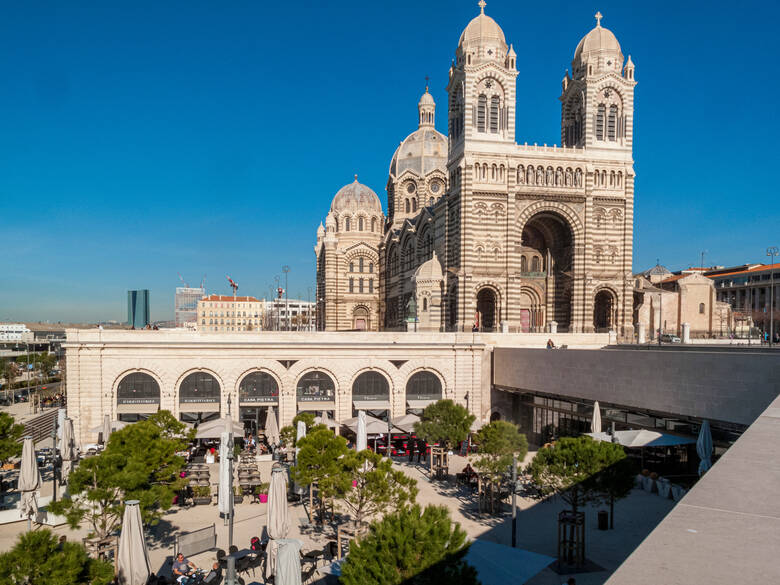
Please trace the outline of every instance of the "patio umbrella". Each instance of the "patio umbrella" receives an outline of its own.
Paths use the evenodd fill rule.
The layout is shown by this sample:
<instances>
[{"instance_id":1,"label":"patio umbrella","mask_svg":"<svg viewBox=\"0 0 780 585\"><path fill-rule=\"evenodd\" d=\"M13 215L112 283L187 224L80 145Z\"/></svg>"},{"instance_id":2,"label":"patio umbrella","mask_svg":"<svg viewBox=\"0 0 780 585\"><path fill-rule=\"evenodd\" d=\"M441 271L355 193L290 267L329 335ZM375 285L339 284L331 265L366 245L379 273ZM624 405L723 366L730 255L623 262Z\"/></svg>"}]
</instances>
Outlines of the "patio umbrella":
<instances>
[{"instance_id":1,"label":"patio umbrella","mask_svg":"<svg viewBox=\"0 0 780 585\"><path fill-rule=\"evenodd\" d=\"M226 416L221 418L203 423L197 428L196 438L201 439L220 439L222 432L229 432L236 436L243 436L243 428L241 424Z\"/></svg>"},{"instance_id":2,"label":"patio umbrella","mask_svg":"<svg viewBox=\"0 0 780 585\"><path fill-rule=\"evenodd\" d=\"M366 413L362 410L358 412L358 417L356 432L357 437L356 440L356 451L360 452L367 448L367 434Z\"/></svg>"},{"instance_id":3,"label":"patio umbrella","mask_svg":"<svg viewBox=\"0 0 780 585\"><path fill-rule=\"evenodd\" d=\"M599 404L597 400L594 403L592 419L591 424L591 432L596 433L602 432L602 424Z\"/></svg>"},{"instance_id":4,"label":"patio umbrella","mask_svg":"<svg viewBox=\"0 0 780 585\"><path fill-rule=\"evenodd\" d=\"M219 451L220 460L219 467L218 508L220 513L228 518L232 510L233 499L232 496L232 459L229 452L231 448L230 433L222 432Z\"/></svg>"},{"instance_id":5,"label":"patio umbrella","mask_svg":"<svg viewBox=\"0 0 780 585\"><path fill-rule=\"evenodd\" d=\"M105 419L108 418L110 423L110 432L112 432L123 429L131 423L115 420L111 421L109 415L105 415L102 423L98 426L91 428L90 432L94 433L98 433L105 432Z\"/></svg>"},{"instance_id":6,"label":"patio umbrella","mask_svg":"<svg viewBox=\"0 0 780 585\"><path fill-rule=\"evenodd\" d=\"M698 472L700 476L712 467L711 459L713 448L713 442L709 422L706 420L702 423L696 444L696 451L701 461L699 465Z\"/></svg>"},{"instance_id":7,"label":"patio umbrella","mask_svg":"<svg viewBox=\"0 0 780 585\"><path fill-rule=\"evenodd\" d=\"M665 447L688 444L692 444L694 440L689 438L652 431L645 429L639 430L627 430L615 431L614 435L605 432L585 433L598 441L614 442L628 448Z\"/></svg>"},{"instance_id":8,"label":"patio umbrella","mask_svg":"<svg viewBox=\"0 0 780 585\"><path fill-rule=\"evenodd\" d=\"M273 576L275 572L276 554L278 545L277 540L286 538L290 528L289 511L287 505L287 476L286 471L282 466L276 465L272 470L268 498L267 521L267 530L270 541L268 545L268 557L266 565L266 578Z\"/></svg>"},{"instance_id":9,"label":"patio umbrella","mask_svg":"<svg viewBox=\"0 0 780 585\"><path fill-rule=\"evenodd\" d=\"M37 461L32 437L24 437L21 462L21 466L18 484L18 488L21 493L20 508L22 515L28 517L28 530L31 529L31 517L37 514L38 510L37 496L36 492L41 487L41 480L40 473L37 466Z\"/></svg>"},{"instance_id":10,"label":"patio umbrella","mask_svg":"<svg viewBox=\"0 0 780 585\"><path fill-rule=\"evenodd\" d=\"M338 427L338 423L330 419L330 418L325 410L322 417L315 417L314 422L316 424L320 424L324 425L328 428L334 429Z\"/></svg>"},{"instance_id":11,"label":"patio umbrella","mask_svg":"<svg viewBox=\"0 0 780 585\"><path fill-rule=\"evenodd\" d=\"M62 460L61 473L62 481L67 482L69 474L72 470L73 464L77 457L72 419L66 418L64 422L59 447L60 456Z\"/></svg>"},{"instance_id":12,"label":"patio umbrella","mask_svg":"<svg viewBox=\"0 0 780 585\"><path fill-rule=\"evenodd\" d=\"M414 432L414 424L419 421L420 421L420 417L414 414L407 414L396 418L392 420L393 425L397 428L404 432L409 433Z\"/></svg>"},{"instance_id":13,"label":"patio umbrella","mask_svg":"<svg viewBox=\"0 0 780 585\"><path fill-rule=\"evenodd\" d=\"M301 558L300 553L303 543L297 539L281 539L278 543L278 548L276 570L275 585L301 585Z\"/></svg>"},{"instance_id":14,"label":"patio umbrella","mask_svg":"<svg viewBox=\"0 0 780 585\"><path fill-rule=\"evenodd\" d=\"M365 422L366 432L369 435L388 433L388 422L367 414L363 411L358 411L363 413ZM346 426L351 430L357 434L360 417L360 416L343 421L342 425ZM389 432L405 432L401 429L396 427L392 427Z\"/></svg>"},{"instance_id":15,"label":"patio umbrella","mask_svg":"<svg viewBox=\"0 0 780 585\"><path fill-rule=\"evenodd\" d=\"M117 580L120 585L145 585L151 573L151 566L144 537L140 509L138 500L128 500L126 504L120 534L118 555L116 560Z\"/></svg>"},{"instance_id":16,"label":"patio umbrella","mask_svg":"<svg viewBox=\"0 0 780 585\"><path fill-rule=\"evenodd\" d=\"M279 444L280 439L279 434L279 428L274 409L271 405L268 410L265 425L265 435L268 442L271 447L274 447Z\"/></svg>"}]
</instances>

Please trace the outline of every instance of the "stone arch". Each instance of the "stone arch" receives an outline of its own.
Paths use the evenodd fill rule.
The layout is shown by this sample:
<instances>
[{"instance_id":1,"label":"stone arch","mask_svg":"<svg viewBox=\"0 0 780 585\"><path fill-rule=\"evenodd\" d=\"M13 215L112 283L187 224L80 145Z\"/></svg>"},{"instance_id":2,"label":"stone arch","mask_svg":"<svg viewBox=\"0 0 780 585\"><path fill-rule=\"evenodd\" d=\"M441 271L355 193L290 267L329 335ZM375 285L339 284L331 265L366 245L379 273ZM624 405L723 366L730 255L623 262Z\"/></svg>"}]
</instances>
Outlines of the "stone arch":
<instances>
[{"instance_id":1,"label":"stone arch","mask_svg":"<svg viewBox=\"0 0 780 585\"><path fill-rule=\"evenodd\" d=\"M175 386L175 404L179 414L179 418L183 418L183 413L197 414L196 421L201 422L220 415L222 408L222 403L227 387L223 378L214 371L207 368L190 368L179 377ZM207 374L213 378L218 387L217 400L213 400L209 393L203 401L192 398L186 402L182 402L182 387L187 380L192 376L197 374ZM216 407L212 406L216 403Z\"/></svg>"},{"instance_id":2,"label":"stone arch","mask_svg":"<svg viewBox=\"0 0 780 585\"><path fill-rule=\"evenodd\" d=\"M156 412L162 407L163 397L163 386L161 378L153 371L145 368L132 368L123 371L115 377L111 387L111 408L116 411L117 416L124 413L149 414ZM134 374L142 374L149 377L157 385L156 400L153 392L143 392L144 395L134 399L130 396L126 397L120 397L119 392L119 388L122 382L129 376Z\"/></svg>"},{"instance_id":3,"label":"stone arch","mask_svg":"<svg viewBox=\"0 0 780 585\"><path fill-rule=\"evenodd\" d=\"M365 331L371 330L371 310L366 304L358 304L353 307L351 312L352 330Z\"/></svg>"},{"instance_id":4,"label":"stone arch","mask_svg":"<svg viewBox=\"0 0 780 585\"><path fill-rule=\"evenodd\" d=\"M497 331L501 318L501 293L498 287L492 284L485 283L477 286L475 291L476 311L478 320L478 327L480 331Z\"/></svg>"},{"instance_id":5,"label":"stone arch","mask_svg":"<svg viewBox=\"0 0 780 585\"><path fill-rule=\"evenodd\" d=\"M613 286L606 285L602 285L594 289L592 298L593 316L593 326L595 331L600 332L608 331L617 327L617 323L619 302L619 295Z\"/></svg>"},{"instance_id":6,"label":"stone arch","mask_svg":"<svg viewBox=\"0 0 780 585\"><path fill-rule=\"evenodd\" d=\"M277 388L279 395L281 395L283 386L282 378L274 371L268 367L260 366L258 367L253 367L243 371L237 378L233 391L238 395L241 384L247 376L253 373L265 373L271 376L277 384Z\"/></svg>"},{"instance_id":7,"label":"stone arch","mask_svg":"<svg viewBox=\"0 0 780 585\"><path fill-rule=\"evenodd\" d=\"M427 372L435 375L438 379L441 386L442 398L449 398L454 399L454 396L449 396L449 392L454 389L448 387L445 375L444 375L439 368L426 365L413 365L404 372L402 372L404 381L402 389L405 396L407 386L412 377L416 374L422 372Z\"/></svg>"},{"instance_id":8,"label":"stone arch","mask_svg":"<svg viewBox=\"0 0 780 585\"><path fill-rule=\"evenodd\" d=\"M174 386L174 399L178 405L180 387L185 378L191 374L202 372L210 374L216 379L222 392L224 392L226 387L223 379L214 369L200 367L196 367L185 370L178 378Z\"/></svg>"}]
</instances>

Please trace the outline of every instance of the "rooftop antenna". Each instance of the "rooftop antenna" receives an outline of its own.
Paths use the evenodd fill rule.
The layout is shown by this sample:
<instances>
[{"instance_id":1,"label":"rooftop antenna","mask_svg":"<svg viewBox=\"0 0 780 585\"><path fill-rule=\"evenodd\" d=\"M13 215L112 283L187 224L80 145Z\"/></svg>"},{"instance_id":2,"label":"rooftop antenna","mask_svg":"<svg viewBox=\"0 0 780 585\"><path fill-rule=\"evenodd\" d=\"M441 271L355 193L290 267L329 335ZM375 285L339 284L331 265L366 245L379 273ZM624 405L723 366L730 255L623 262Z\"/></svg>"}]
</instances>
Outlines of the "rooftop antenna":
<instances>
[{"instance_id":1,"label":"rooftop antenna","mask_svg":"<svg viewBox=\"0 0 780 585\"><path fill-rule=\"evenodd\" d=\"M704 266L704 261L705 255L707 252L707 250L703 250L701 253L701 267L703 270Z\"/></svg>"}]
</instances>

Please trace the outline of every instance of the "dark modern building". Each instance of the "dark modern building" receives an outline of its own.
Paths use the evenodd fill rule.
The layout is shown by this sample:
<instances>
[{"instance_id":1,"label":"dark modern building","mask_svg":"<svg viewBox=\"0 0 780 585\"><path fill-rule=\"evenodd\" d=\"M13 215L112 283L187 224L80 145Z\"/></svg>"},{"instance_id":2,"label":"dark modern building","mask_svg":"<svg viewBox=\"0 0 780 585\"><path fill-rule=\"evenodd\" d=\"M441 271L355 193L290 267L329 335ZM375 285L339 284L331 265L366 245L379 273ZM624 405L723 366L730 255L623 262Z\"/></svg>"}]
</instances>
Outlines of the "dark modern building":
<instances>
[{"instance_id":1,"label":"dark modern building","mask_svg":"<svg viewBox=\"0 0 780 585\"><path fill-rule=\"evenodd\" d=\"M127 309L128 313L127 321L129 325L137 329L141 329L150 323L149 294L149 289L144 289L140 290L132 290L128 291Z\"/></svg>"}]
</instances>

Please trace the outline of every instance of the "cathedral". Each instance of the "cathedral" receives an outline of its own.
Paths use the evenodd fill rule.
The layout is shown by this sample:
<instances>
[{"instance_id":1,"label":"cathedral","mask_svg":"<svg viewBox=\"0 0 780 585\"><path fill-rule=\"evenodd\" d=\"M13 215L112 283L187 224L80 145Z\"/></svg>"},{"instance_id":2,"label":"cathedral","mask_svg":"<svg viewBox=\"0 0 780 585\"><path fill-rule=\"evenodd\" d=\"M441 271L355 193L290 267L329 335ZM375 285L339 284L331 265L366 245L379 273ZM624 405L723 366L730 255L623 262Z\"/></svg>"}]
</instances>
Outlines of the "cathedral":
<instances>
[{"instance_id":1,"label":"cathedral","mask_svg":"<svg viewBox=\"0 0 780 585\"><path fill-rule=\"evenodd\" d=\"M447 137L435 129L436 104L427 87L418 104L418 128L402 141L391 158L387 188L387 217L377 193L356 180L340 189L316 235L318 330L417 330L421 331L586 332L614 330L619 336L632 337L633 290L632 261L634 176L632 150L635 69L630 56L625 59L616 36L601 24L602 14L596 13L596 26L580 40L561 86L561 146L515 141L517 56L498 24L485 13L485 1L479 1L480 12L462 32L449 73Z\"/></svg>"}]
</instances>

